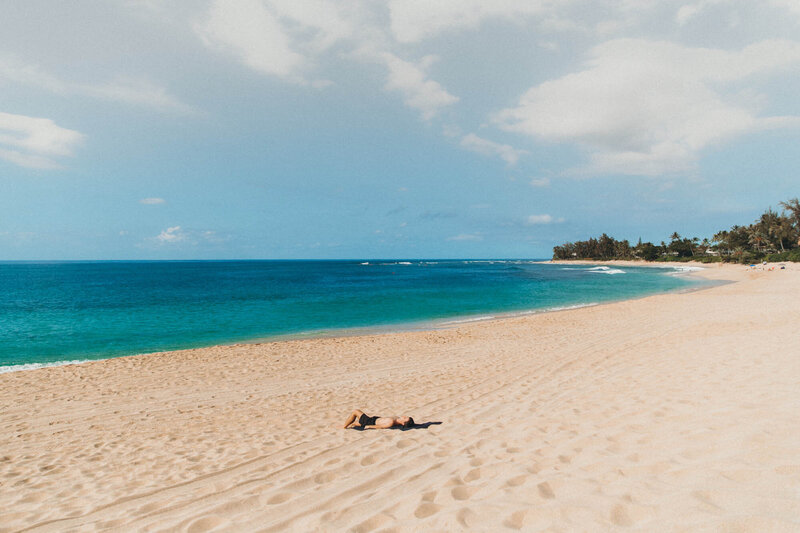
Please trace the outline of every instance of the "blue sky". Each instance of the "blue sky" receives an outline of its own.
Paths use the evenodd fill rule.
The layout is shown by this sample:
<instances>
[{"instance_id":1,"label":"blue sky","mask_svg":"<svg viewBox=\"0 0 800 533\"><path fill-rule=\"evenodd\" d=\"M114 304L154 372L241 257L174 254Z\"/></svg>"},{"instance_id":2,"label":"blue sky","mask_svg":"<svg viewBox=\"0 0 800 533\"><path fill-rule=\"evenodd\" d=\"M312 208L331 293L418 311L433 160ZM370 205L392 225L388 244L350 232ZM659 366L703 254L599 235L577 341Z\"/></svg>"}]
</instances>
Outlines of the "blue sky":
<instances>
[{"instance_id":1,"label":"blue sky","mask_svg":"<svg viewBox=\"0 0 800 533\"><path fill-rule=\"evenodd\" d=\"M150 0L57 2L21 0L0 5L0 259L110 259L461 257L550 257L553 245L606 232L620 238L662 241L673 231L703 238L731 225L750 223L767 207L800 194L800 37L800 2L795 0L735 1L470 0L406 1L245 0L177 2Z\"/></svg>"}]
</instances>

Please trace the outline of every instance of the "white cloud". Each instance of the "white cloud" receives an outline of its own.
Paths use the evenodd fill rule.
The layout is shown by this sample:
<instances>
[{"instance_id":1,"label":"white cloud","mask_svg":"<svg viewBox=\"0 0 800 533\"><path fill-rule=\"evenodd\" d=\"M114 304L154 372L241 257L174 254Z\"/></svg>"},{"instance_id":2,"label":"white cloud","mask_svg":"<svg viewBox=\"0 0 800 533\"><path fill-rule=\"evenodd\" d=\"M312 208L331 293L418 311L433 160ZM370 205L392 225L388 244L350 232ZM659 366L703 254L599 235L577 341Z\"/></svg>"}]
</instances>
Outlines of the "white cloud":
<instances>
[{"instance_id":1,"label":"white cloud","mask_svg":"<svg viewBox=\"0 0 800 533\"><path fill-rule=\"evenodd\" d=\"M528 225L546 225L548 224L564 222L563 218L556 219L552 215L546 214L540 214L536 215L531 215L526 218L525 223Z\"/></svg>"},{"instance_id":2,"label":"white cloud","mask_svg":"<svg viewBox=\"0 0 800 533\"><path fill-rule=\"evenodd\" d=\"M409 107L419 110L425 120L429 120L435 116L441 108L453 104L459 100L456 96L451 95L438 83L427 78L426 70L435 60L435 56L427 56L417 65L402 59L390 53L384 53L380 55L389 71L385 88L390 91L396 91L402 93L405 104Z\"/></svg>"},{"instance_id":3,"label":"white cloud","mask_svg":"<svg viewBox=\"0 0 800 533\"><path fill-rule=\"evenodd\" d=\"M500 157L509 165L515 165L521 156L528 153L524 150L516 149L509 145L497 143L480 137L471 133L462 138L460 145L467 149L483 155Z\"/></svg>"},{"instance_id":4,"label":"white cloud","mask_svg":"<svg viewBox=\"0 0 800 533\"><path fill-rule=\"evenodd\" d=\"M213 230L184 229L182 226L173 226L161 231L157 236L146 239L139 246L147 247L155 244L159 246L178 244L185 247L189 246L193 247L206 245L214 245L226 242L230 239L229 235L220 234Z\"/></svg>"},{"instance_id":5,"label":"white cloud","mask_svg":"<svg viewBox=\"0 0 800 533\"><path fill-rule=\"evenodd\" d=\"M186 240L187 235L181 228L181 226L173 226L175 227L170 227L162 231L156 238L157 241L163 244L180 242Z\"/></svg>"},{"instance_id":6,"label":"white cloud","mask_svg":"<svg viewBox=\"0 0 800 533\"><path fill-rule=\"evenodd\" d=\"M365 30L365 22L362 18L363 13L360 5L356 2L350 3L327 0L272 0L267 3L280 15L305 29L301 41L303 46L313 52L317 52L326 50L343 40L349 39L357 32L364 34Z\"/></svg>"},{"instance_id":7,"label":"white cloud","mask_svg":"<svg viewBox=\"0 0 800 533\"><path fill-rule=\"evenodd\" d=\"M0 112L0 158L20 166L34 168L54 168L58 167L54 158L60 156L72 156L74 148L82 142L84 137L81 133L58 126L50 119L25 116Z\"/></svg>"},{"instance_id":8,"label":"white cloud","mask_svg":"<svg viewBox=\"0 0 800 533\"><path fill-rule=\"evenodd\" d=\"M141 205L142 204L149 205L153 205L162 204L166 201L162 198L154 197L150 197L148 198L144 198L140 200Z\"/></svg>"},{"instance_id":9,"label":"white cloud","mask_svg":"<svg viewBox=\"0 0 800 533\"><path fill-rule=\"evenodd\" d=\"M299 75L306 62L303 56L291 49L289 36L274 13L258 0L215 0L210 8L205 21L194 27L207 46L227 51L235 55L245 64L255 70L284 78L299 80Z\"/></svg>"},{"instance_id":10,"label":"white cloud","mask_svg":"<svg viewBox=\"0 0 800 533\"><path fill-rule=\"evenodd\" d=\"M35 87L53 93L63 95L78 95L105 100L152 107L157 109L187 113L194 111L191 107L168 93L165 88L158 86L147 80L122 77L109 81L100 83L81 83L65 81L44 71L36 65L26 64L9 57L0 57L0 80L4 79L18 84Z\"/></svg>"},{"instance_id":11,"label":"white cloud","mask_svg":"<svg viewBox=\"0 0 800 533\"><path fill-rule=\"evenodd\" d=\"M472 234L466 234L462 233L448 238L447 241L482 241L483 237L479 234L474 233Z\"/></svg>"},{"instance_id":12,"label":"white cloud","mask_svg":"<svg viewBox=\"0 0 800 533\"><path fill-rule=\"evenodd\" d=\"M503 110L494 117L495 123L505 130L523 133L545 141L574 142L585 148L592 161L586 172L650 175L685 171L692 168L701 150L747 132L799 124L797 117L758 117L753 98L738 98L739 85L725 92L726 85L740 82L753 74L769 74L800 62L800 43L774 40L757 43L736 52L702 48L689 48L670 43L630 39L608 41L594 48L584 70L533 87L523 95L517 107Z\"/></svg>"},{"instance_id":13,"label":"white cloud","mask_svg":"<svg viewBox=\"0 0 800 533\"><path fill-rule=\"evenodd\" d=\"M71 87L73 91L102 99L136 105L140 105L168 111L175 111L183 113L193 113L194 109L168 93L166 89L146 80L120 77L110 82L92 85L76 85Z\"/></svg>"},{"instance_id":14,"label":"white cloud","mask_svg":"<svg viewBox=\"0 0 800 533\"><path fill-rule=\"evenodd\" d=\"M541 188L548 187L551 183L549 178L533 178L530 182L530 186Z\"/></svg>"},{"instance_id":15,"label":"white cloud","mask_svg":"<svg viewBox=\"0 0 800 533\"><path fill-rule=\"evenodd\" d=\"M351 5L325 0L215 0L209 9L204 20L195 25L195 31L208 47L230 53L253 70L289 81L321 89L334 84L331 80L309 80L305 77L317 56L343 40L351 39L357 31L365 35L371 33L363 27L361 11L358 4Z\"/></svg>"},{"instance_id":16,"label":"white cloud","mask_svg":"<svg viewBox=\"0 0 800 533\"><path fill-rule=\"evenodd\" d=\"M397 40L404 43L417 42L448 30L477 28L484 19L493 18L503 18L509 20L516 20L520 17L542 13L551 5L558 2L539 0L437 0L433 3L429 0L393 0L389 3L392 32Z\"/></svg>"},{"instance_id":17,"label":"white cloud","mask_svg":"<svg viewBox=\"0 0 800 533\"><path fill-rule=\"evenodd\" d=\"M201 22L195 25L195 31L208 47L231 54L253 70L291 82L322 89L335 83L330 80L309 78L316 64L328 59L323 54L335 46L346 42L347 46L341 56L384 65L389 70L385 87L387 91L400 93L406 106L420 111L425 120L431 120L443 107L456 103L458 99L429 77L427 71L436 58L428 55L418 62L407 61L389 51L391 43L386 34L386 30L377 19L378 12L362 2L345 3L323 0L215 0Z\"/></svg>"}]
</instances>

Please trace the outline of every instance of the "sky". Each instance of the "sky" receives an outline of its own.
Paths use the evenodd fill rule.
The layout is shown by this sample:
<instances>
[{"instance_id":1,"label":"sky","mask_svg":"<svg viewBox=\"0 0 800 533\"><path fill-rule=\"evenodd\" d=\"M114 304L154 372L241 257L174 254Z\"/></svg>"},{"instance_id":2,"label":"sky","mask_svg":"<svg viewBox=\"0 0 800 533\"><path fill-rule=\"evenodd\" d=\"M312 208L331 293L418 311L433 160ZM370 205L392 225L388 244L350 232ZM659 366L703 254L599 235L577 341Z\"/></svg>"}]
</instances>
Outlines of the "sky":
<instances>
[{"instance_id":1,"label":"sky","mask_svg":"<svg viewBox=\"0 0 800 533\"><path fill-rule=\"evenodd\" d=\"M685 236L711 237L718 230L752 222L765 210L800 193L800 0L489 0L350 0L221 0L174 2L166 0L10 0L0 4L0 260L459 258L548 258L554 245L607 233L619 239L662 241L675 231Z\"/></svg>"}]
</instances>

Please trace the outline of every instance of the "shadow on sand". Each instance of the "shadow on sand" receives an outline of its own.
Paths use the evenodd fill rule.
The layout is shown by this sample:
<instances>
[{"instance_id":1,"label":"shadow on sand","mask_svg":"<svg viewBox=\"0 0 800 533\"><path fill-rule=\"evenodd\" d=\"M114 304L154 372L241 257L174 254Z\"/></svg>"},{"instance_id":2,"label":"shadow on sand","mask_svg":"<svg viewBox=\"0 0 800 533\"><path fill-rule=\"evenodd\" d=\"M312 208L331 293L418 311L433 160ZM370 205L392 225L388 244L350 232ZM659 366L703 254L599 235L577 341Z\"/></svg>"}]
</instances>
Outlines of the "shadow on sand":
<instances>
[{"instance_id":1,"label":"shadow on sand","mask_svg":"<svg viewBox=\"0 0 800 533\"><path fill-rule=\"evenodd\" d=\"M415 425L407 428L398 426L394 426L390 428L385 428L390 430L409 431L420 429L426 429L433 425L440 425L443 423L440 421L428 421L430 422L419 423L415 423ZM366 428L358 427L353 427L349 429L361 431L366 431Z\"/></svg>"}]
</instances>

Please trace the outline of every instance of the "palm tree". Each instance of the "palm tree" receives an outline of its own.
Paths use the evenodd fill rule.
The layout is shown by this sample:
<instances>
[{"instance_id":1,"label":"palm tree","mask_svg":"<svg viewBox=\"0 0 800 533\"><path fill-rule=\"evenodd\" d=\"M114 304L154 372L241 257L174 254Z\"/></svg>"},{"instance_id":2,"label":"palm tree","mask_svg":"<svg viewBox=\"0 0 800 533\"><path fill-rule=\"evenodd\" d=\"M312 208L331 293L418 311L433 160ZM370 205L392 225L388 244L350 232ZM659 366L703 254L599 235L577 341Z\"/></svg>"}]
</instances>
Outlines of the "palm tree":
<instances>
[{"instance_id":1,"label":"palm tree","mask_svg":"<svg viewBox=\"0 0 800 533\"><path fill-rule=\"evenodd\" d=\"M749 243L749 233L751 228L735 225L727 232L727 237L728 247L731 249L739 249L744 250Z\"/></svg>"},{"instance_id":2,"label":"palm tree","mask_svg":"<svg viewBox=\"0 0 800 533\"><path fill-rule=\"evenodd\" d=\"M791 221L788 217L784 217L782 224L782 234L789 244L790 248L793 241L797 243L800 247L800 226L796 229Z\"/></svg>"},{"instance_id":3,"label":"palm tree","mask_svg":"<svg viewBox=\"0 0 800 533\"><path fill-rule=\"evenodd\" d=\"M753 244L758 252L763 252L762 248L768 240L767 236L761 229L758 225L751 225L748 232L748 238L749 244Z\"/></svg>"},{"instance_id":4,"label":"palm tree","mask_svg":"<svg viewBox=\"0 0 800 533\"><path fill-rule=\"evenodd\" d=\"M792 228L791 234L786 238L794 241L800 247L800 202L797 197L785 202L780 202L781 207L790 213L789 217Z\"/></svg>"},{"instance_id":5,"label":"palm tree","mask_svg":"<svg viewBox=\"0 0 800 533\"><path fill-rule=\"evenodd\" d=\"M785 202L780 202L781 207L786 210L790 212L793 219L793 223L798 226L800 226L800 202L797 197L792 199Z\"/></svg>"},{"instance_id":6,"label":"palm tree","mask_svg":"<svg viewBox=\"0 0 800 533\"><path fill-rule=\"evenodd\" d=\"M780 235L781 230L780 225L780 216L770 208L766 212L761 215L760 219L756 225L759 232L767 237L767 241L775 248L777 248L776 244L777 242L783 251L782 237Z\"/></svg>"},{"instance_id":7,"label":"palm tree","mask_svg":"<svg viewBox=\"0 0 800 533\"><path fill-rule=\"evenodd\" d=\"M726 252L726 255L730 255L731 251L731 247L729 241L729 232L724 230L718 232L712 237L712 241L717 243L717 248L721 254L723 248Z\"/></svg>"},{"instance_id":8,"label":"palm tree","mask_svg":"<svg viewBox=\"0 0 800 533\"><path fill-rule=\"evenodd\" d=\"M708 237L703 237L703 242L700 243L701 248L702 246L703 251L703 255L704 255L708 254L708 250L711 246L711 242L708 242Z\"/></svg>"},{"instance_id":9,"label":"palm tree","mask_svg":"<svg viewBox=\"0 0 800 533\"><path fill-rule=\"evenodd\" d=\"M780 245L781 251L785 251L784 240L791 242L795 234L795 232L792 221L788 216L779 216L771 229L771 231L778 241Z\"/></svg>"}]
</instances>

